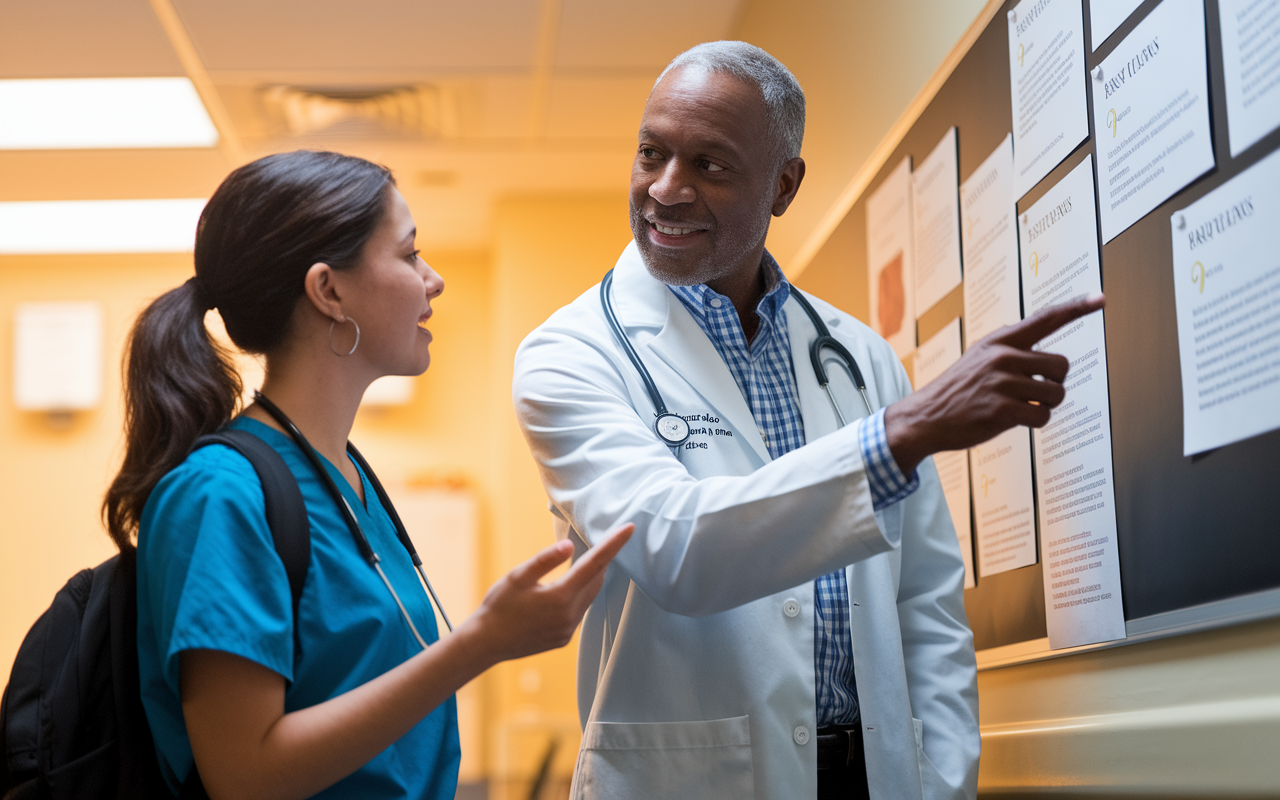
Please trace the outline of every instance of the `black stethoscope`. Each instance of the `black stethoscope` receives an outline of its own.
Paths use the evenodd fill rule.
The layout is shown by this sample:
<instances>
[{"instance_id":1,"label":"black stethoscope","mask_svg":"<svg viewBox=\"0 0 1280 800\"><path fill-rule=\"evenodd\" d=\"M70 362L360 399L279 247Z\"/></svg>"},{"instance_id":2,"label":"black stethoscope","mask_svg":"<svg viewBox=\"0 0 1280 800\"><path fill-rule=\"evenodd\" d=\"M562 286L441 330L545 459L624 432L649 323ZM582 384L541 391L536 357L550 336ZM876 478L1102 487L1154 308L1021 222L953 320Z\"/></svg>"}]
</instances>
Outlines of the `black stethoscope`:
<instances>
[{"instance_id":1,"label":"black stethoscope","mask_svg":"<svg viewBox=\"0 0 1280 800\"><path fill-rule=\"evenodd\" d=\"M255 391L254 400L285 429L307 458L321 479L343 516L361 555L376 571L391 594L414 636L424 650L428 647L395 589L380 566L380 559L370 543L352 509L326 468L320 455L283 411L259 391ZM398 514L372 469L352 443L348 442L345 448L368 478L382 506L394 524L397 537L408 553L430 597L450 632L452 628L450 621L426 574L421 560Z\"/></svg>"},{"instance_id":2,"label":"black stethoscope","mask_svg":"<svg viewBox=\"0 0 1280 800\"><path fill-rule=\"evenodd\" d=\"M639 374L656 411L654 429L660 440L670 447L677 448L684 444L690 436L690 427L686 420L668 410L650 374L640 359L618 321L612 307L610 293L614 272L611 268L602 281L600 287L601 304L610 327ZM822 350L828 348L835 351L848 368L865 404L869 415L874 413L867 394L865 381L854 357L838 340L831 336L825 324L805 297L798 290L790 292L807 314L818 334L808 350L817 381L827 394L841 427L847 424L830 388L826 367L822 360Z\"/></svg>"}]
</instances>

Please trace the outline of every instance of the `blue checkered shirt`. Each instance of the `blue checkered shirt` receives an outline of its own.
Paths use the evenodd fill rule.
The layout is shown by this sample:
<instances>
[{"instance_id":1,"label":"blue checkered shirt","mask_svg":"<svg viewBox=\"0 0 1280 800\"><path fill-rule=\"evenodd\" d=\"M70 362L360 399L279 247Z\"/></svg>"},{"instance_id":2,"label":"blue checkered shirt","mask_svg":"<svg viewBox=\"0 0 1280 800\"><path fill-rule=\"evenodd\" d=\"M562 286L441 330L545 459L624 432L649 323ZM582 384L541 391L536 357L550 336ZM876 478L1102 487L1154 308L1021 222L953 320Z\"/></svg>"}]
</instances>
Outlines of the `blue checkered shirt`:
<instances>
[{"instance_id":1,"label":"blue checkered shirt","mask_svg":"<svg viewBox=\"0 0 1280 800\"><path fill-rule=\"evenodd\" d=\"M756 306L759 324L754 340L747 342L733 302L704 285L669 287L698 323L729 368L750 409L771 456L775 459L805 444L786 317L783 309L792 289L773 258L766 252L762 264L773 286ZM837 570L815 580L815 662L817 725L853 724L859 717L849 620L848 589L845 570ZM880 510L908 496L919 486L918 475L904 476L887 447L883 408L874 415L857 421L858 437L875 510Z\"/></svg>"}]
</instances>

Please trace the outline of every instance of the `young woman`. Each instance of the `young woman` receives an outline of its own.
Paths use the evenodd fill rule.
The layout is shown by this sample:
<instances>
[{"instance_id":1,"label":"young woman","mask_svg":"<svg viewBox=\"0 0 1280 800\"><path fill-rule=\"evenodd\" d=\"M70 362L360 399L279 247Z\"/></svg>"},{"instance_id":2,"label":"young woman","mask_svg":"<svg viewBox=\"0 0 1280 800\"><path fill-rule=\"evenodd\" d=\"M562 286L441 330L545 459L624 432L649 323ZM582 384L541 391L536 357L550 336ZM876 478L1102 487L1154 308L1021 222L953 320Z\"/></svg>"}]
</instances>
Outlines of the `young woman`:
<instances>
[{"instance_id":1,"label":"young woman","mask_svg":"<svg viewBox=\"0 0 1280 800\"><path fill-rule=\"evenodd\" d=\"M144 704L165 779L176 793L195 769L209 796L241 798L453 798L460 755L452 693L492 664L565 644L600 587L607 563L630 536L629 526L583 556L559 581L540 585L539 579L573 553L568 541L549 547L493 585L476 613L439 641L432 607L369 477L347 453L347 438L365 388L380 375L420 375L429 365L431 301L443 291L443 281L417 254L413 219L388 170L364 160L332 153L296 152L265 157L233 172L214 194L201 216L195 250L195 277L154 301L140 316L130 337L126 374L127 446L124 463L103 504L110 532L123 551L137 534L139 660ZM225 426L252 432L281 454L303 491L311 532L311 559L295 619L286 574L265 519L262 485L249 461L231 448L215 444L190 452L196 438ZM217 307L236 346L266 356L266 378L257 402L232 419L241 387L232 367L205 331L204 315ZM377 558L357 545L357 526Z\"/></svg>"}]
</instances>

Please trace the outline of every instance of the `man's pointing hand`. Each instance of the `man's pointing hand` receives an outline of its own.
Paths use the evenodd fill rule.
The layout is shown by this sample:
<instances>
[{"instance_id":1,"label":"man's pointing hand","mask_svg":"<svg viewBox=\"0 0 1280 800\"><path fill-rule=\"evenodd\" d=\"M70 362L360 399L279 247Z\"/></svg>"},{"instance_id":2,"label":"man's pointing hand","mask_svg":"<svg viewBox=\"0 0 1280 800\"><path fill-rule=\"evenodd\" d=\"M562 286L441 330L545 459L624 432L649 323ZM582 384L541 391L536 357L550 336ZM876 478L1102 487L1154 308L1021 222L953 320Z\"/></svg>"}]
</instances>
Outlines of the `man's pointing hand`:
<instances>
[{"instance_id":1,"label":"man's pointing hand","mask_svg":"<svg viewBox=\"0 0 1280 800\"><path fill-rule=\"evenodd\" d=\"M924 458L936 452L965 449L982 443L1015 426L1041 427L1049 421L1052 409L1062 402L1065 392L1063 385L1070 364L1063 355L1033 351L1031 347L1068 323L1104 307L1105 296L1098 294L1049 307L1016 324L1002 328L980 340L938 378L916 392L889 406L884 414L888 446L902 472L909 475Z\"/></svg>"}]
</instances>

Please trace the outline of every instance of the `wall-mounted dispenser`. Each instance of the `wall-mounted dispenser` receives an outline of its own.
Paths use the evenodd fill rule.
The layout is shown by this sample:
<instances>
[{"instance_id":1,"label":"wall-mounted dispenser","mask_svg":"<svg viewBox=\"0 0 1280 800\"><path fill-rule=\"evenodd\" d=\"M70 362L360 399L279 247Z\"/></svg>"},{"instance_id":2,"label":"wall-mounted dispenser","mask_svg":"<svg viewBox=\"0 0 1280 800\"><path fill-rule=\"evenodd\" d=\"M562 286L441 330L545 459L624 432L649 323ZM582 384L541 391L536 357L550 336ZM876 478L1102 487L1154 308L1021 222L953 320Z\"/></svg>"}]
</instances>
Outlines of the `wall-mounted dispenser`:
<instances>
[{"instance_id":1,"label":"wall-mounted dispenser","mask_svg":"<svg viewBox=\"0 0 1280 800\"><path fill-rule=\"evenodd\" d=\"M55 415L96 408L101 402L103 389L103 336L104 316L101 304L93 302L20 303L15 315L14 402L19 410L48 412Z\"/></svg>"}]
</instances>

